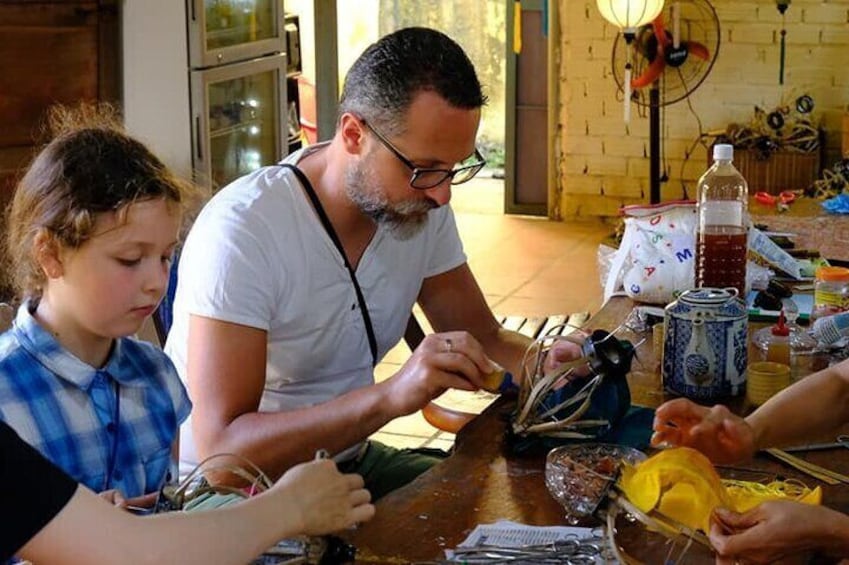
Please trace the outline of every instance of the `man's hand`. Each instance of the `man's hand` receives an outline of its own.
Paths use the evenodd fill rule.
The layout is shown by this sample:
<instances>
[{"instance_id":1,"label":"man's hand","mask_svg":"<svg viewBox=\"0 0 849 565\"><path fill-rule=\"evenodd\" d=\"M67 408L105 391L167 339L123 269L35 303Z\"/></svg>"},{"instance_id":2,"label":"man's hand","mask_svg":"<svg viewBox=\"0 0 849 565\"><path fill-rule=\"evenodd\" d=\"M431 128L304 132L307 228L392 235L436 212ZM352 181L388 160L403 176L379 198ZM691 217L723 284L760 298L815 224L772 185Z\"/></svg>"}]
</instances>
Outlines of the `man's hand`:
<instances>
[{"instance_id":1,"label":"man's hand","mask_svg":"<svg viewBox=\"0 0 849 565\"><path fill-rule=\"evenodd\" d=\"M496 370L497 366L488 358L479 342L469 332L456 331L428 335L396 374L385 383L389 388L388 399L392 412L397 416L407 415L420 409L450 388L473 391L484 388L486 376Z\"/></svg>"},{"instance_id":2,"label":"man's hand","mask_svg":"<svg viewBox=\"0 0 849 565\"><path fill-rule=\"evenodd\" d=\"M581 346L577 343L568 340L558 339L553 342L545 358L543 368L544 374L549 374L555 371L563 364L577 360L583 355ZM577 378L589 375L588 370L576 371L569 378ZM579 333L576 339L586 339L587 336Z\"/></svg>"},{"instance_id":3,"label":"man's hand","mask_svg":"<svg viewBox=\"0 0 849 565\"><path fill-rule=\"evenodd\" d=\"M580 359L584 354L580 343L589 338L589 334L579 330L569 335L568 339L555 339L546 354L543 364L543 375L549 375L563 369L563 365ZM589 376L591 372L588 363L573 368L569 371L555 383L554 389L560 389L571 381Z\"/></svg>"},{"instance_id":4,"label":"man's hand","mask_svg":"<svg viewBox=\"0 0 849 565\"><path fill-rule=\"evenodd\" d=\"M280 513L293 512L299 514L296 518L297 530L307 535L321 535L352 527L373 517L376 508L370 503L371 494L365 489L362 477L356 474L341 474L332 460L324 459L295 466L285 473L269 491L268 495L280 497Z\"/></svg>"},{"instance_id":5,"label":"man's hand","mask_svg":"<svg viewBox=\"0 0 849 565\"><path fill-rule=\"evenodd\" d=\"M653 426L654 432L650 443L656 447L666 445L691 447L703 452L713 463L724 464L734 463L752 457L756 450L755 433L749 424L743 419L731 413L725 406L717 405L710 408L704 407L682 398L678 398L665 403L656 410Z\"/></svg>"}]
</instances>

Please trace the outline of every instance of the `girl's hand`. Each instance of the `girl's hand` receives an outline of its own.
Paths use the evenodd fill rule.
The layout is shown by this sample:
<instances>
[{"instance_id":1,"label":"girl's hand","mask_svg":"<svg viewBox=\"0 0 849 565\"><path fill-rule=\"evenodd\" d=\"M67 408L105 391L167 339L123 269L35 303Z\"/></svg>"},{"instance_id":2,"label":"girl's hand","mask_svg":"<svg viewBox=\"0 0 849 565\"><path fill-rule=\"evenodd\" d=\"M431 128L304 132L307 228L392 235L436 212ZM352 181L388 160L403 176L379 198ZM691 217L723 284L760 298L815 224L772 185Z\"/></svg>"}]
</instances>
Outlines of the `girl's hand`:
<instances>
[{"instance_id":1,"label":"girl's hand","mask_svg":"<svg viewBox=\"0 0 849 565\"><path fill-rule=\"evenodd\" d=\"M279 493L281 512L296 512L300 531L307 535L320 535L352 527L373 517L376 508L370 503L371 495L364 487L362 476L355 474L341 474L332 460L324 459L297 465L285 473L270 490L268 494Z\"/></svg>"},{"instance_id":2,"label":"girl's hand","mask_svg":"<svg viewBox=\"0 0 849 565\"><path fill-rule=\"evenodd\" d=\"M156 492L132 498L125 498L123 494L117 489L111 489L109 490L100 492L98 495L111 504L117 507L131 512L143 514L151 512L158 498L158 493Z\"/></svg>"},{"instance_id":3,"label":"girl's hand","mask_svg":"<svg viewBox=\"0 0 849 565\"><path fill-rule=\"evenodd\" d=\"M112 505L121 508L125 508L127 501L121 492L117 489L110 489L108 490L99 492L97 495Z\"/></svg>"}]
</instances>

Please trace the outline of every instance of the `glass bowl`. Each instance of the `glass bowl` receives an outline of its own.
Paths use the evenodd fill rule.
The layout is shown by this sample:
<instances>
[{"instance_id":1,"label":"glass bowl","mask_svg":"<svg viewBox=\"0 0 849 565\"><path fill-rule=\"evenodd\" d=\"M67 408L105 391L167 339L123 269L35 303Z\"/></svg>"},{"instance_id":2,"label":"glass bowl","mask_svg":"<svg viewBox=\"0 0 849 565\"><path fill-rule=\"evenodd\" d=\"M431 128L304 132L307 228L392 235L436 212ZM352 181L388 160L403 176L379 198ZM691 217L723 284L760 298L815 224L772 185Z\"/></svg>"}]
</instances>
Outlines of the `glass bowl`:
<instances>
[{"instance_id":1,"label":"glass bowl","mask_svg":"<svg viewBox=\"0 0 849 565\"><path fill-rule=\"evenodd\" d=\"M545 466L545 479L548 490L566 511L568 521L573 524L584 518L591 516L604 498L609 488L616 479L622 461L635 464L646 459L646 455L640 451L630 447L612 444L593 443L568 445L555 448L548 453Z\"/></svg>"}]
</instances>

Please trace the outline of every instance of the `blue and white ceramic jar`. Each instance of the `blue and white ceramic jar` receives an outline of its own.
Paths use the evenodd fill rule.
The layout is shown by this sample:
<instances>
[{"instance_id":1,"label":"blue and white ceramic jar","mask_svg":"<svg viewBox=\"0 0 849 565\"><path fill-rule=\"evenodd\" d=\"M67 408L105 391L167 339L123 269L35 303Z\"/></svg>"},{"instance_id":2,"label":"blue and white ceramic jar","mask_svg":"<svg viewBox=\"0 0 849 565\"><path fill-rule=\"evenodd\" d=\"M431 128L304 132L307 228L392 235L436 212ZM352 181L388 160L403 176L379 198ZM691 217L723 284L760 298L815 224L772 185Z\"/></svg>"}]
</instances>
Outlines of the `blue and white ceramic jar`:
<instances>
[{"instance_id":1,"label":"blue and white ceramic jar","mask_svg":"<svg viewBox=\"0 0 849 565\"><path fill-rule=\"evenodd\" d=\"M747 329L748 321L746 303L737 296L737 289L700 288L685 291L665 308L665 331L662 370L664 386L672 392L697 400L710 400L745 393L747 358Z\"/></svg>"}]
</instances>

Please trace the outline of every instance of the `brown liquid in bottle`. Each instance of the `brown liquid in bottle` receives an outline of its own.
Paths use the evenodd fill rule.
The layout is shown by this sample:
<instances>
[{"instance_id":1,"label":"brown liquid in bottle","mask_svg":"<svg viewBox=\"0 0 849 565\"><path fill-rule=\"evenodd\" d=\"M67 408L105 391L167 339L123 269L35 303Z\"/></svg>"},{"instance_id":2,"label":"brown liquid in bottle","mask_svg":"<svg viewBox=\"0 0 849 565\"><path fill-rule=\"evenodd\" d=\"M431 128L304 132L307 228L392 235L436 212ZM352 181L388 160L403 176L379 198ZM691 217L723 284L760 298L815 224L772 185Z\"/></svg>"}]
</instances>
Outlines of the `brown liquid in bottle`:
<instances>
[{"instance_id":1,"label":"brown liquid in bottle","mask_svg":"<svg viewBox=\"0 0 849 565\"><path fill-rule=\"evenodd\" d=\"M700 177L698 184L698 226L696 235L695 264L695 282L697 287L735 288L739 297L745 301L748 224L747 201L748 187L746 181L733 165L733 146L726 144L716 144L713 149L714 164Z\"/></svg>"},{"instance_id":2,"label":"brown liquid in bottle","mask_svg":"<svg viewBox=\"0 0 849 565\"><path fill-rule=\"evenodd\" d=\"M747 241L747 234L744 228L735 226L708 226L705 232L697 234L696 257L696 286L722 288L732 287L738 289L738 296L745 297Z\"/></svg>"}]
</instances>

